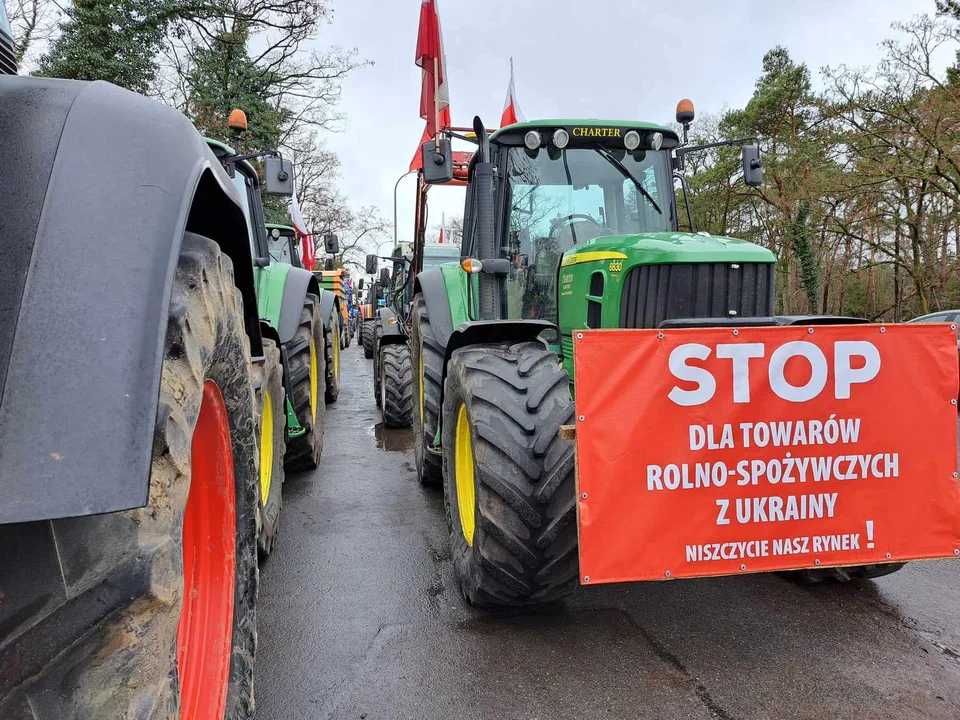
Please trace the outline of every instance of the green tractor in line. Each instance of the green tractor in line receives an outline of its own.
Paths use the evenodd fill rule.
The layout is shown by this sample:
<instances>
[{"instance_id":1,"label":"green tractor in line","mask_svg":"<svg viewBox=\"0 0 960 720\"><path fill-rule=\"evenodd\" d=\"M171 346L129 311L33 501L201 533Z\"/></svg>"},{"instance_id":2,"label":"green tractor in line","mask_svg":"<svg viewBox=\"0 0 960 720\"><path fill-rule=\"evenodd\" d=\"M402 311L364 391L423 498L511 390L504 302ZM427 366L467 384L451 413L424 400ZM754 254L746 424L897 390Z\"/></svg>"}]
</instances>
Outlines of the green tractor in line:
<instances>
[{"instance_id":1,"label":"green tractor in line","mask_svg":"<svg viewBox=\"0 0 960 720\"><path fill-rule=\"evenodd\" d=\"M269 223L266 226L268 247L272 261L311 273L319 286L321 313L324 325L325 365L326 380L325 399L326 404L336 403L340 390L340 353L343 331L341 325L343 299L329 288L324 287L318 273L305 267L300 253L297 248L297 234L295 228L289 226ZM339 252L339 240L336 234L325 234L324 239L324 250L329 256ZM313 242L312 237L308 237L308 242Z\"/></svg>"},{"instance_id":2,"label":"green tractor in line","mask_svg":"<svg viewBox=\"0 0 960 720\"><path fill-rule=\"evenodd\" d=\"M374 397L381 410L384 424L391 428L410 427L415 413L411 352L407 330L413 293L413 244L404 243L395 247L392 254L383 258L395 266L392 273L386 268L381 269L377 286L380 290L381 297L371 323L370 355L374 360ZM419 267L426 269L459 261L460 247L449 244L429 244L424 246L419 256ZM367 259L367 272L376 272L378 256L370 255ZM423 229L425 232L426 218L425 212L417 216L423 218Z\"/></svg>"},{"instance_id":3,"label":"green tractor in line","mask_svg":"<svg viewBox=\"0 0 960 720\"><path fill-rule=\"evenodd\" d=\"M248 239L252 257L258 316L263 336L267 338L263 370L255 379L255 390L259 401L262 444L272 435L272 451L265 455L265 466L261 468L261 493L264 500L260 529L260 553L267 556L272 551L279 528L285 470L310 470L316 468L323 450L325 403L335 401L337 388L334 355L329 346L334 335L329 329L336 299L328 296L325 304L322 291L312 273L290 264L272 260L265 222L259 173L249 160L266 155L266 165L276 161L277 154L272 152L250 156L241 155L224 143L207 138L206 142L231 179L243 203L243 210L248 222ZM246 128L246 118L241 110L231 112L229 125L238 134ZM292 192L292 174L287 174L285 191L288 196Z\"/></svg>"},{"instance_id":4,"label":"green tractor in line","mask_svg":"<svg viewBox=\"0 0 960 720\"><path fill-rule=\"evenodd\" d=\"M798 319L774 318L774 254L746 241L694 232L688 205L689 232L681 232L676 189L685 154L702 148L686 146L687 129L693 118L692 102L678 105L677 120L684 126L683 141L673 130L652 123L588 120L548 120L511 125L489 134L477 117L473 125L478 149L470 162L465 207L462 261L423 270L422 243L415 250L409 335L412 357L416 464L422 484L443 487L454 568L467 601L482 606L520 606L547 602L569 594L578 582L578 548L573 443L559 437L559 427L573 422L576 369L573 363L573 334L585 328L644 328L793 323ZM449 136L423 146L423 184L444 184L454 177ZM763 180L758 146L742 147L743 179L754 187ZM899 566L876 566L876 573L890 572Z\"/></svg>"}]
</instances>

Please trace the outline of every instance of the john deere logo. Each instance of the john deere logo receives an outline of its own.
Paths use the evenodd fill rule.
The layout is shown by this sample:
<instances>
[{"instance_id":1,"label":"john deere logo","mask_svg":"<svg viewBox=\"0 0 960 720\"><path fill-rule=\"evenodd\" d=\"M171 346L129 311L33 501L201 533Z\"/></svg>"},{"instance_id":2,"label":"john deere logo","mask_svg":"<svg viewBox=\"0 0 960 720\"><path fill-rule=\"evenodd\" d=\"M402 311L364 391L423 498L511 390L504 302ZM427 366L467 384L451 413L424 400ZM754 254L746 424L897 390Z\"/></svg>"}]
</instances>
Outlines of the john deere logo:
<instances>
[{"instance_id":1,"label":"john deere logo","mask_svg":"<svg viewBox=\"0 0 960 720\"><path fill-rule=\"evenodd\" d=\"M585 127L575 127L572 131L572 136L579 138L602 138L613 137L617 138L621 137L621 132L619 128Z\"/></svg>"}]
</instances>

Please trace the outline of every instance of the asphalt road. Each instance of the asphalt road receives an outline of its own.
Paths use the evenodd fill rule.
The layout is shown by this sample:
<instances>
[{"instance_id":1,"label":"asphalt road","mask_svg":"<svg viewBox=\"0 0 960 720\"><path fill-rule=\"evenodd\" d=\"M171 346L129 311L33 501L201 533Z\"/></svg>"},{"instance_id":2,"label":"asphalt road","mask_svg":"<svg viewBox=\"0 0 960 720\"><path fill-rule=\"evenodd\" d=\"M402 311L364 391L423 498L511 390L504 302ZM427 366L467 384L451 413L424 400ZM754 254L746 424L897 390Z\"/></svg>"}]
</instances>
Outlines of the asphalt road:
<instances>
[{"instance_id":1,"label":"asphalt road","mask_svg":"<svg viewBox=\"0 0 960 720\"><path fill-rule=\"evenodd\" d=\"M343 391L337 404L328 408L325 451L317 472L288 478L279 547L261 570L256 696L258 720L382 719L547 720L566 718L788 719L793 718L960 718L960 564L953 561L914 563L894 575L858 586L806 586L772 575L581 588L558 608L526 613L477 612L465 604L453 579L441 495L418 486L408 431L381 431L373 396L370 363L355 344L342 354Z\"/></svg>"}]
</instances>

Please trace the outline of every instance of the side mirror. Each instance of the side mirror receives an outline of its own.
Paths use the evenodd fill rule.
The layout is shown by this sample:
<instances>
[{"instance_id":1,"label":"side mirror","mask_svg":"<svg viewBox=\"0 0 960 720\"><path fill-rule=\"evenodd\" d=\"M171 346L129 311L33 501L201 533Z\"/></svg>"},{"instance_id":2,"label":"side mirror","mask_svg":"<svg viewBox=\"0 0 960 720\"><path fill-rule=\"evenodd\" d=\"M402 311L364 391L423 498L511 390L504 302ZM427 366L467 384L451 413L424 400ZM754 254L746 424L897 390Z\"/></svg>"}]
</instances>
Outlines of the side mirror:
<instances>
[{"instance_id":1,"label":"side mirror","mask_svg":"<svg viewBox=\"0 0 960 720\"><path fill-rule=\"evenodd\" d=\"M360 278L358 281L358 290L361 291L364 289L364 278Z\"/></svg>"},{"instance_id":2,"label":"side mirror","mask_svg":"<svg viewBox=\"0 0 960 720\"><path fill-rule=\"evenodd\" d=\"M435 141L424 143L421 148L422 158L422 169L424 182L428 184L441 184L453 180L453 156L449 139L441 139L439 144Z\"/></svg>"},{"instance_id":3,"label":"side mirror","mask_svg":"<svg viewBox=\"0 0 960 720\"><path fill-rule=\"evenodd\" d=\"M336 254L340 251L338 239L338 235L331 233L324 234L325 252L328 254Z\"/></svg>"},{"instance_id":4,"label":"side mirror","mask_svg":"<svg viewBox=\"0 0 960 720\"><path fill-rule=\"evenodd\" d=\"M265 180L265 192L270 195L290 197L293 195L293 166L292 161L276 157L267 157L264 162Z\"/></svg>"},{"instance_id":5,"label":"side mirror","mask_svg":"<svg viewBox=\"0 0 960 720\"><path fill-rule=\"evenodd\" d=\"M327 271L332 271L335 269L334 266L334 262L333 258L327 258L325 262L325 268L323 268Z\"/></svg>"},{"instance_id":6,"label":"side mirror","mask_svg":"<svg viewBox=\"0 0 960 720\"><path fill-rule=\"evenodd\" d=\"M386 268L380 269L380 282L382 286L386 286L390 284L390 271Z\"/></svg>"},{"instance_id":7,"label":"side mirror","mask_svg":"<svg viewBox=\"0 0 960 720\"><path fill-rule=\"evenodd\" d=\"M747 186L754 187L761 187L763 175L759 147L757 146L744 146L742 149L742 165L744 181Z\"/></svg>"},{"instance_id":8,"label":"side mirror","mask_svg":"<svg viewBox=\"0 0 960 720\"><path fill-rule=\"evenodd\" d=\"M374 275L377 273L378 265L378 257L374 254L369 254L366 256L365 269L366 274L370 275Z\"/></svg>"}]
</instances>

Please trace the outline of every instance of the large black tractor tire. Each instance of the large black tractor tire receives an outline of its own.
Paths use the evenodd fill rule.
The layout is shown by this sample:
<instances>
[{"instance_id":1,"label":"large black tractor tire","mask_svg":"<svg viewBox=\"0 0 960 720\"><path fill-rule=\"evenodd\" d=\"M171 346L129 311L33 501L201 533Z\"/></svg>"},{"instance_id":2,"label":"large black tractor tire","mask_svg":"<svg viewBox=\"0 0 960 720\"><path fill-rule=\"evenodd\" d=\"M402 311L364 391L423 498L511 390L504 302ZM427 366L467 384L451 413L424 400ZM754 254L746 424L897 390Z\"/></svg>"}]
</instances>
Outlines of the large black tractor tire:
<instances>
[{"instance_id":1,"label":"large black tractor tire","mask_svg":"<svg viewBox=\"0 0 960 720\"><path fill-rule=\"evenodd\" d=\"M0 571L5 629L0 658L0 716L6 720L87 720L91 718L174 718L197 715L190 703L224 700L219 716L231 720L253 718L253 667L256 644L258 473L250 351L231 262L210 239L186 233L172 289L164 348L148 495L144 508L100 515L0 527ZM199 528L197 508L210 509L209 498L222 510L222 534L209 543ZM232 606L232 622L204 622L196 604L212 597ZM219 657L224 671L219 682L197 683L189 693L190 677L199 678L197 660L213 665ZM202 571L185 578L184 567L200 568L203 558L233 584L205 582ZM200 654L191 640L193 631L213 631L213 652ZM182 616L189 620L182 659L178 658L178 628ZM234 563L219 563L223 554L233 555ZM223 491L232 478L233 492Z\"/></svg>"},{"instance_id":2,"label":"large black tractor tire","mask_svg":"<svg viewBox=\"0 0 960 720\"><path fill-rule=\"evenodd\" d=\"M326 377L325 399L327 404L332 404L336 402L340 392L340 341L341 336L340 317L339 313L335 309L331 320L330 327L325 328L325 343Z\"/></svg>"},{"instance_id":3,"label":"large black tractor tire","mask_svg":"<svg viewBox=\"0 0 960 720\"><path fill-rule=\"evenodd\" d=\"M379 353L379 338L380 332L379 321L375 320L373 331L373 368L374 396L377 407L382 409L381 384L380 351Z\"/></svg>"},{"instance_id":4,"label":"large black tractor tire","mask_svg":"<svg viewBox=\"0 0 960 720\"><path fill-rule=\"evenodd\" d=\"M425 486L442 487L442 456L429 450L438 428L440 413L441 389L444 352L432 333L431 325L423 296L418 294L414 301L411 340L412 365L414 374L413 391L413 410L414 452L419 481Z\"/></svg>"},{"instance_id":5,"label":"large black tractor tire","mask_svg":"<svg viewBox=\"0 0 960 720\"><path fill-rule=\"evenodd\" d=\"M823 568L812 568L782 573L788 578L809 584L858 582L881 577L891 574L903 568L906 563L879 564Z\"/></svg>"},{"instance_id":6,"label":"large black tractor tire","mask_svg":"<svg viewBox=\"0 0 960 720\"><path fill-rule=\"evenodd\" d=\"M550 602L569 594L577 585L578 569L573 444L558 437L559 427L571 421L574 411L566 373L559 367L557 355L540 343L529 342L512 345L482 345L455 350L449 362L442 411L444 498L455 571L465 599L478 606L527 606Z\"/></svg>"},{"instance_id":7,"label":"large black tractor tire","mask_svg":"<svg viewBox=\"0 0 960 720\"><path fill-rule=\"evenodd\" d=\"M346 348L350 347L352 341L353 333L350 323L348 318L345 322L345 330L343 334L343 347Z\"/></svg>"},{"instance_id":8,"label":"large black tractor tire","mask_svg":"<svg viewBox=\"0 0 960 720\"><path fill-rule=\"evenodd\" d=\"M380 386L380 402L384 426L393 428L410 427L413 413L413 374L409 344L404 343L388 344L381 348L379 366L381 371Z\"/></svg>"},{"instance_id":9,"label":"large black tractor tire","mask_svg":"<svg viewBox=\"0 0 960 720\"><path fill-rule=\"evenodd\" d=\"M364 356L367 360L373 358L374 332L374 320L365 320L361 322L360 331L360 341L363 348Z\"/></svg>"},{"instance_id":10,"label":"large black tractor tire","mask_svg":"<svg viewBox=\"0 0 960 720\"><path fill-rule=\"evenodd\" d=\"M259 453L260 515L258 546L260 556L265 557L272 553L279 530L282 501L282 487L285 477L284 469L286 416L285 409L285 394L280 350L272 339L263 338L264 361L262 365L254 368L252 375L258 412L257 431Z\"/></svg>"},{"instance_id":11,"label":"large black tractor tire","mask_svg":"<svg viewBox=\"0 0 960 720\"><path fill-rule=\"evenodd\" d=\"M320 310L319 298L309 293L304 303L298 330L286 347L291 384L293 388L292 404L299 423L305 432L298 437L291 437L288 441L286 459L287 467L293 470L309 470L317 467L323 450L325 417L327 365L326 359L328 350Z\"/></svg>"}]
</instances>

